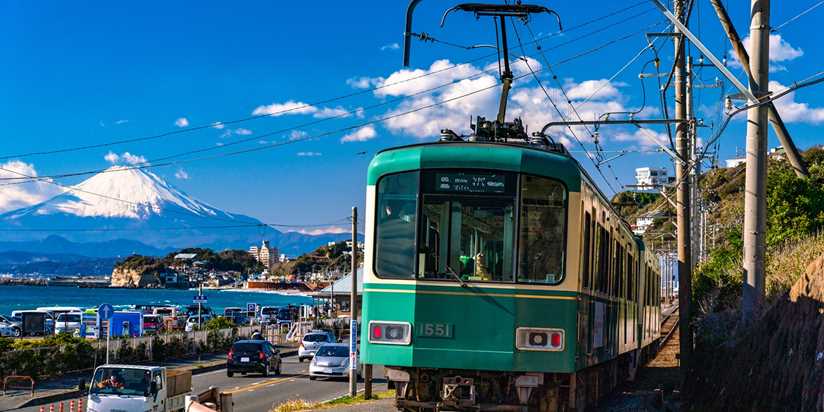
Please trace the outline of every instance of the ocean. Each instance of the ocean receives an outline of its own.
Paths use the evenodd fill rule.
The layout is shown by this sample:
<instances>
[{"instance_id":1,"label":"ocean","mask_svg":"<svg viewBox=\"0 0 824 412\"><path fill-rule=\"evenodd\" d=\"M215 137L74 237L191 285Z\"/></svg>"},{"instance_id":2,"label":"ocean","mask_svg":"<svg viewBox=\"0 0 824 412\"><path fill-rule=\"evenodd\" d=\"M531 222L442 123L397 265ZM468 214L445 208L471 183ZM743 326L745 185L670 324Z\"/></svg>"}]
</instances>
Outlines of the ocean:
<instances>
[{"instance_id":1,"label":"ocean","mask_svg":"<svg viewBox=\"0 0 824 412\"><path fill-rule=\"evenodd\" d=\"M194 290L166 289L128 289L106 288L85 288L50 286L0 286L0 314L8 315L11 311L29 309L45 306L78 306L84 308L96 307L105 302L114 305L165 304L186 306L192 303L193 298L198 292ZM245 308L247 303L255 303L259 305L276 306L311 304L311 297L299 295L287 295L263 291L203 290L209 301L205 304L216 312L221 313L225 307L237 306Z\"/></svg>"}]
</instances>

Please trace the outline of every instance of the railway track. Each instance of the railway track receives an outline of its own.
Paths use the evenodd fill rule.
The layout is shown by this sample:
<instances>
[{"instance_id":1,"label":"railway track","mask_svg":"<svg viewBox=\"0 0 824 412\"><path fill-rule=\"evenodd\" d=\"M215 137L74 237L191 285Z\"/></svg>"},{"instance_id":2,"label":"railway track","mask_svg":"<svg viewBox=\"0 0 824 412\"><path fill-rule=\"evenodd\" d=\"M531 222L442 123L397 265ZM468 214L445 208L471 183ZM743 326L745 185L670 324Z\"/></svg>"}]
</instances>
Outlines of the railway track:
<instances>
[{"instance_id":1,"label":"railway track","mask_svg":"<svg viewBox=\"0 0 824 412\"><path fill-rule=\"evenodd\" d=\"M667 343L671 339L674 332L678 330L679 323L679 319L678 305L676 304L669 313L664 318L661 323L660 332L660 337L658 345L659 352Z\"/></svg>"}]
</instances>

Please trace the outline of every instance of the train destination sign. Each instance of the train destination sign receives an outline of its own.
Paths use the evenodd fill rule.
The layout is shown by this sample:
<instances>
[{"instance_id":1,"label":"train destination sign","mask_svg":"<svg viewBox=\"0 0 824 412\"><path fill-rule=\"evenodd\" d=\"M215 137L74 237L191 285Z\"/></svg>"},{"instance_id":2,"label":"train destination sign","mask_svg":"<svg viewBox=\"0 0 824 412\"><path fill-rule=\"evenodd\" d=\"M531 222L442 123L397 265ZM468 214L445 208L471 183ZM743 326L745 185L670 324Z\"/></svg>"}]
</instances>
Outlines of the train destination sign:
<instances>
[{"instance_id":1,"label":"train destination sign","mask_svg":"<svg viewBox=\"0 0 824 412\"><path fill-rule=\"evenodd\" d=\"M506 176L502 174L489 174L456 172L444 172L435 174L435 190L441 192L474 193L506 193Z\"/></svg>"}]
</instances>

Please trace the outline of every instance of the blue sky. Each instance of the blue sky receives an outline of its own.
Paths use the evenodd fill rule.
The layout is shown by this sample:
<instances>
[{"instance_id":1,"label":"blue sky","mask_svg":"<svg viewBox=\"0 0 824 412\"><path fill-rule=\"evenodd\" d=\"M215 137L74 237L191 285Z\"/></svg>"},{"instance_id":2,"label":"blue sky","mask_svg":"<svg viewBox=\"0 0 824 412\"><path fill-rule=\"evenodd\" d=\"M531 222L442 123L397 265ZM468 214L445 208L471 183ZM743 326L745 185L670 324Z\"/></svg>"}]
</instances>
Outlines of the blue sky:
<instances>
[{"instance_id":1,"label":"blue sky","mask_svg":"<svg viewBox=\"0 0 824 412\"><path fill-rule=\"evenodd\" d=\"M491 49L466 50L414 40L411 72L401 71L401 37L406 2L139 2L135 3L32 1L0 2L0 79L0 128L3 156L138 137L244 117L360 91L360 86L384 84L487 55ZM497 89L478 93L450 105L314 139L307 138L487 87L494 78L477 73L496 61L491 57L418 80L277 116L141 142L69 153L1 159L7 167L40 175L106 168L112 161L132 163L203 148L213 148L211 155L230 150L219 145L250 138L232 149L259 147L300 137L295 143L241 155L160 167L153 170L198 199L229 211L251 215L267 222L307 225L337 221L348 214L351 205L363 206L366 168L371 157L382 148L434 139L433 133L444 126L466 131L471 114L494 117ZM557 1L548 4L560 13L567 33L550 36L541 42L551 65L625 35L629 38L554 67L555 81L533 45L524 46L531 65L569 120L575 117L558 93L561 86L586 118L606 111L639 109L643 100L637 75L653 54L648 50L611 83L606 81L647 44L640 32L665 30L664 18L645 3L574 30L579 25L636 3ZM822 69L822 49L815 46L814 23L824 16L823 7L782 28L774 38L772 79L785 86ZM649 138L666 139L663 129L601 128L599 138L606 151L633 150L603 169L612 186L632 183L635 166L672 166ZM491 21L454 14L442 30L437 23L447 3L424 0L416 15L415 30L459 44L495 43ZM824 121L824 96L817 87L797 91L778 105L798 146L804 148L823 141L817 130ZM522 115L531 128L558 117L531 76L516 83L510 114ZM691 26L719 56L730 49L710 5L698 0ZM44 198L55 190L44 183L0 190L0 207ZM696 111L708 123L719 123L719 89L701 89L696 92ZM721 160L744 148L744 113L734 120L721 139ZM774 27L816 2L796 0L772 5ZM749 1L731 0L727 7L743 37L748 29ZM530 25L539 38L558 31L554 18L538 17ZM656 86L648 79L645 117L660 116ZM593 168L570 136L559 135L584 165ZM660 42L662 70L670 68L672 46ZM720 74L707 67L700 72L700 81L711 84ZM451 85L431 93L417 92L453 81ZM292 127L296 130L258 138L268 132ZM523 26L518 26L525 43L532 39ZM702 128L701 137L707 140L713 131ZM529 74L522 62L515 74ZM358 110L383 102L387 104L370 110ZM322 119L320 123L303 127L295 126ZM579 137L592 149L585 132ZM70 185L83 178L61 180Z\"/></svg>"}]
</instances>

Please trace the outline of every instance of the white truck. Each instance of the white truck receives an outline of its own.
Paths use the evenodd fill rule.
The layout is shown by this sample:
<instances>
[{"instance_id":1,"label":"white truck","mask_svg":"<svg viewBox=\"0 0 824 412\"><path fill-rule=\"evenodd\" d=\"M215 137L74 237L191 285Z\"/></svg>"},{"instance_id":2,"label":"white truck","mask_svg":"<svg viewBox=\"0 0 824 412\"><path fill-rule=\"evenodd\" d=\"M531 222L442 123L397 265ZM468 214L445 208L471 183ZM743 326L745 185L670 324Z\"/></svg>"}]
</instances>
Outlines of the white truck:
<instances>
[{"instance_id":1,"label":"white truck","mask_svg":"<svg viewBox=\"0 0 824 412\"><path fill-rule=\"evenodd\" d=\"M183 411L185 407L185 396L191 393L191 371L177 370L154 366L128 365L104 365L95 369L92 381L90 385L87 405L89 412L144 412L148 411L157 412Z\"/></svg>"}]
</instances>

